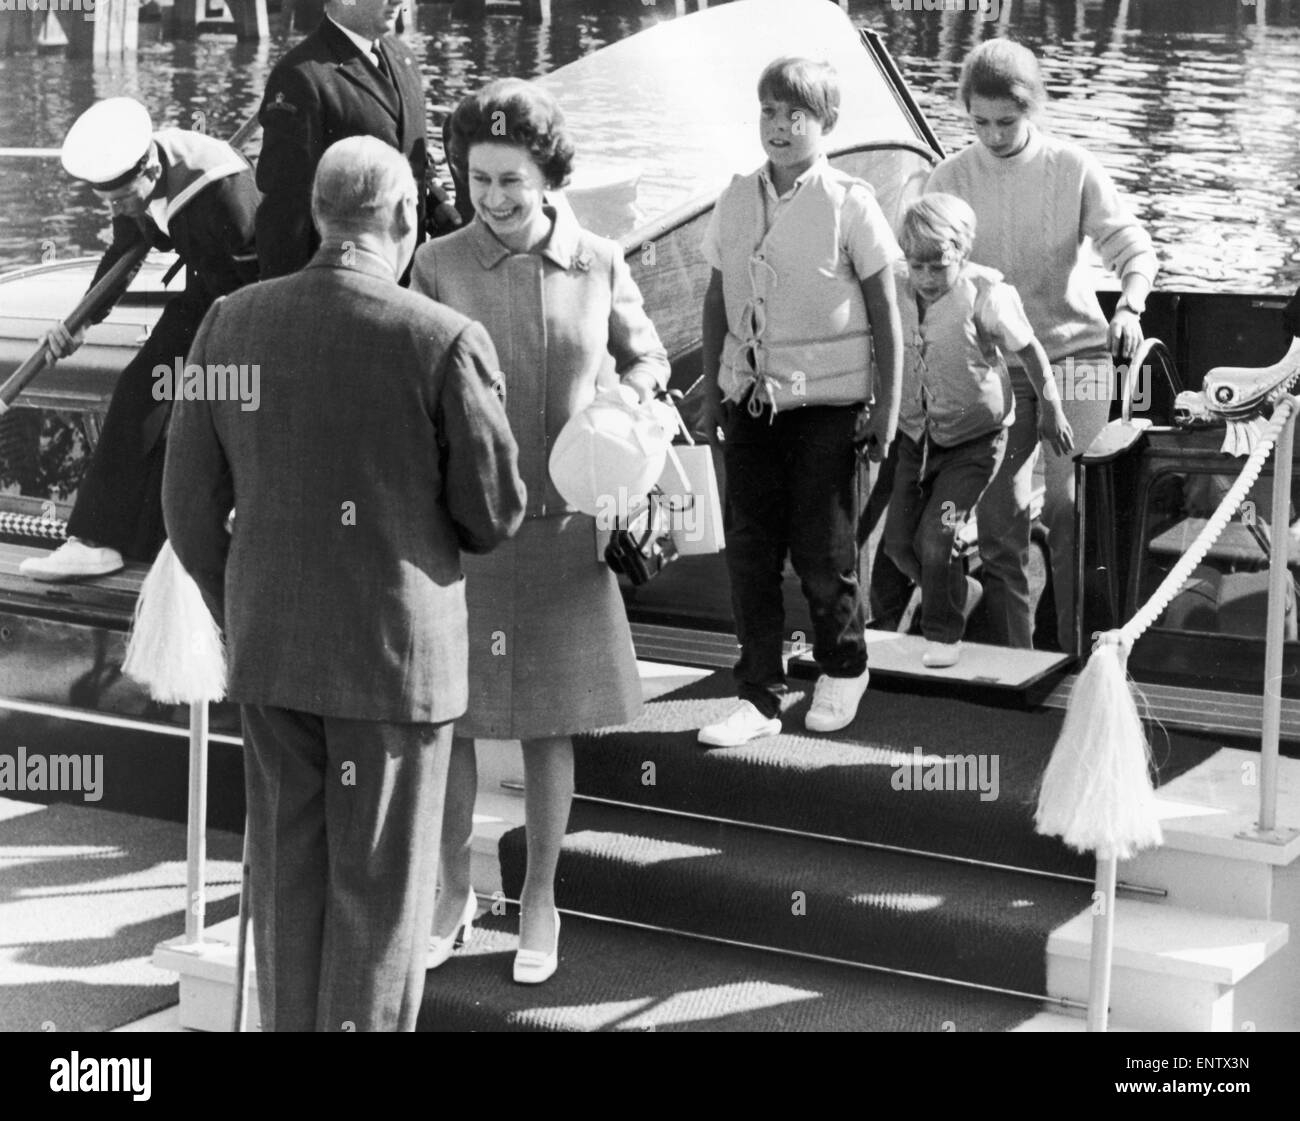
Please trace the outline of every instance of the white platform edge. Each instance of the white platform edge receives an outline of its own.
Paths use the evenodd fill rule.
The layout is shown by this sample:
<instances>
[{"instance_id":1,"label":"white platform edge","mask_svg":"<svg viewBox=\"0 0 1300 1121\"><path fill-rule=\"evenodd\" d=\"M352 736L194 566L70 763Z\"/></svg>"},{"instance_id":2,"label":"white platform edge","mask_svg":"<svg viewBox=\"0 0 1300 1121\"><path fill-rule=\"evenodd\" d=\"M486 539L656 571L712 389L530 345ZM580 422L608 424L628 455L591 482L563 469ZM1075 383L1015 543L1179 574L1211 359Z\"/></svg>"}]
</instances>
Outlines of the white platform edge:
<instances>
[{"instance_id":1,"label":"white platform edge","mask_svg":"<svg viewBox=\"0 0 1300 1121\"><path fill-rule=\"evenodd\" d=\"M1286 945L1289 936L1287 923L1236 918L1125 899L1116 899L1113 966L1224 985L1234 985ZM1052 932L1047 943L1047 954L1080 960L1090 960L1092 917L1087 909Z\"/></svg>"}]
</instances>

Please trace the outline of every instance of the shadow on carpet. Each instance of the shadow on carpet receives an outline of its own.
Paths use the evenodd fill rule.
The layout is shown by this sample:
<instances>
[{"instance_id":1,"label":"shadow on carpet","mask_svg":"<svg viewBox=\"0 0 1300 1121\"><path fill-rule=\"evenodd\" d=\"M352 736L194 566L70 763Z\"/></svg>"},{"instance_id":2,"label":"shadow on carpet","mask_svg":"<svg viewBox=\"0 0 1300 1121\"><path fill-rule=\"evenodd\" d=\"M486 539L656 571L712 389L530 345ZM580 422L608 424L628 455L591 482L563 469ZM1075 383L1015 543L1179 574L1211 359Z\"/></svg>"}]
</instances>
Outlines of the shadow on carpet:
<instances>
[{"instance_id":1,"label":"shadow on carpet","mask_svg":"<svg viewBox=\"0 0 1300 1121\"><path fill-rule=\"evenodd\" d=\"M156 944L185 932L185 826L67 803L44 805L0 799L0 1031L105 1031L128 1023L177 1002L177 983L149 962ZM208 924L220 921L237 913L241 836L213 830L207 835Z\"/></svg>"},{"instance_id":2,"label":"shadow on carpet","mask_svg":"<svg viewBox=\"0 0 1300 1121\"><path fill-rule=\"evenodd\" d=\"M1033 1002L931 982L836 966L565 916L561 930L559 971L542 986L523 986L511 982L511 964L517 944L517 918L486 915L476 922L471 941L439 969L428 972L417 1031L674 1031L775 1031L962 1031L1003 1032L1024 1023L1041 1009Z\"/></svg>"}]
</instances>

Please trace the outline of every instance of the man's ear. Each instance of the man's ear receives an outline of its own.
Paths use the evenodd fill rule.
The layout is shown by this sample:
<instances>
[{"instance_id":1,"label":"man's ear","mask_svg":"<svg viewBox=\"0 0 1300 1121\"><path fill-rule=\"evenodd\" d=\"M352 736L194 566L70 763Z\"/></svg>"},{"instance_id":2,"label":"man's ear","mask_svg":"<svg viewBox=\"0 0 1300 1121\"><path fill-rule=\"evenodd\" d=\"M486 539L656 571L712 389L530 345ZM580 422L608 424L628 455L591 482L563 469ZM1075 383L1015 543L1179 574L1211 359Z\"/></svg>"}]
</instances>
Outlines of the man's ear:
<instances>
[{"instance_id":1,"label":"man's ear","mask_svg":"<svg viewBox=\"0 0 1300 1121\"><path fill-rule=\"evenodd\" d=\"M162 173L162 166L156 145L150 148L150 157L140 174L148 180L156 191L159 185Z\"/></svg>"},{"instance_id":2,"label":"man's ear","mask_svg":"<svg viewBox=\"0 0 1300 1121\"><path fill-rule=\"evenodd\" d=\"M418 209L414 194L406 194L395 204L393 220L393 229L396 240L401 240L416 230L418 218Z\"/></svg>"}]
</instances>

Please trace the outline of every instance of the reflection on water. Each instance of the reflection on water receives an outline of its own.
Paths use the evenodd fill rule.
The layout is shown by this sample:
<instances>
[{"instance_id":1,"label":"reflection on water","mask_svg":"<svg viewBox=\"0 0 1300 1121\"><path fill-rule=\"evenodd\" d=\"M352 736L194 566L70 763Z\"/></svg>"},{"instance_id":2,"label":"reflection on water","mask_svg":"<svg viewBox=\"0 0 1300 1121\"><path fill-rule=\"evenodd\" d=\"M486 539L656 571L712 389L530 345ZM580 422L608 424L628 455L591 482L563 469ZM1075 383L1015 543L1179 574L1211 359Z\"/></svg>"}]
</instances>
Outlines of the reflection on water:
<instances>
[{"instance_id":1,"label":"reflection on water","mask_svg":"<svg viewBox=\"0 0 1300 1121\"><path fill-rule=\"evenodd\" d=\"M1111 172L1155 237L1164 263L1161 286L1236 291L1292 291L1300 280L1300 3L1285 0L1243 5L1235 0L1180 0L1179 4L1110 0L1003 0L1001 20L985 23L976 13L895 11L886 0L854 0L849 10L856 23L880 31L948 150L968 143L970 133L952 97L964 53L990 33L1010 32L1036 50L1044 61L1052 99L1048 120L1056 131L1089 147ZM160 41L157 24L146 24L137 59L94 71L89 62L26 54L0 58L0 146L57 146L77 114L99 97L130 93L151 106L159 123L191 127L200 112L210 132L228 135L253 111L271 65L290 45L282 34L255 46L209 36L196 43ZM537 76L675 13L686 4L635 0L555 0L553 23L541 28L501 14L477 23L453 20L446 3L420 6L411 44L422 58L431 106L448 105L490 76ZM89 191L67 182L55 160L5 160L0 181L0 268L31 263L52 252L62 256L96 251L108 226ZM629 89L606 108L614 122L636 91ZM601 155L618 156L611 139L617 129L601 136ZM682 73L681 82L703 84L700 74ZM661 173L672 169L672 152L663 152Z\"/></svg>"}]
</instances>

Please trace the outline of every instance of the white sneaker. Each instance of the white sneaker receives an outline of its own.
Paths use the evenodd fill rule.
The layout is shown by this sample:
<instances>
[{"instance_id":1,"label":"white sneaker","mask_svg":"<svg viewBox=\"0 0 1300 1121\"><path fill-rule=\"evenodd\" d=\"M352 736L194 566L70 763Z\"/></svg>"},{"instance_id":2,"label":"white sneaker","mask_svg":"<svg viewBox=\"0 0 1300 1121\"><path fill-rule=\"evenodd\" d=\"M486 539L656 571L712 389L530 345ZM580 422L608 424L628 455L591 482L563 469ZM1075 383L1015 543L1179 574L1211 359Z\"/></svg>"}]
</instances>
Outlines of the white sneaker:
<instances>
[{"instance_id":1,"label":"white sneaker","mask_svg":"<svg viewBox=\"0 0 1300 1121\"><path fill-rule=\"evenodd\" d=\"M842 729L854 720L860 702L869 684L869 670L864 670L859 676L846 678L821 675L816 682L813 701L805 718L805 727L809 730L819 732L830 732Z\"/></svg>"},{"instance_id":2,"label":"white sneaker","mask_svg":"<svg viewBox=\"0 0 1300 1121\"><path fill-rule=\"evenodd\" d=\"M120 570L123 566L122 555L113 548L91 546L73 536L55 551L44 557L26 559L19 567L20 574L41 582L60 582L107 575Z\"/></svg>"},{"instance_id":3,"label":"white sneaker","mask_svg":"<svg viewBox=\"0 0 1300 1121\"><path fill-rule=\"evenodd\" d=\"M922 660L924 666L932 668L943 668L950 667L956 664L960 657L961 649L961 641L953 643L946 643L928 642L923 653Z\"/></svg>"},{"instance_id":4,"label":"white sneaker","mask_svg":"<svg viewBox=\"0 0 1300 1121\"><path fill-rule=\"evenodd\" d=\"M701 728L698 734L698 741L703 744L726 747L737 746L755 739L779 734L782 726L779 718L765 718L750 701L742 701L724 720Z\"/></svg>"}]
</instances>

